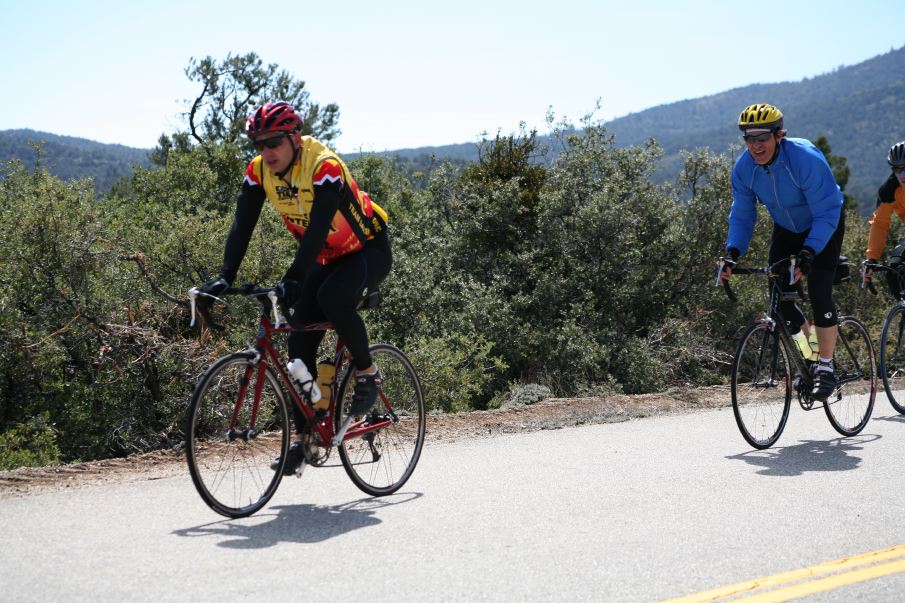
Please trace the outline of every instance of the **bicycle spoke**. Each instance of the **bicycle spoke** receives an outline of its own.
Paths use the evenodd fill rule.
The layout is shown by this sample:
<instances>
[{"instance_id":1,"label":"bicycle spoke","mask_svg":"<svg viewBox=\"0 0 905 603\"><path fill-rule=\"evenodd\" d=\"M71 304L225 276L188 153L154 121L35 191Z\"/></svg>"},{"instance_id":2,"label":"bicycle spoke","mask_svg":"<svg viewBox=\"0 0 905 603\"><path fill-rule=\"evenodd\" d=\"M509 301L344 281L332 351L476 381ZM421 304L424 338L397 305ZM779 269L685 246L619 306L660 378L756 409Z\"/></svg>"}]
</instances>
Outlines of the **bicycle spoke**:
<instances>
[{"instance_id":1,"label":"bicycle spoke","mask_svg":"<svg viewBox=\"0 0 905 603\"><path fill-rule=\"evenodd\" d=\"M733 411L740 431L747 442L757 448L767 448L777 441L783 429L788 415L791 397L791 377L789 364L782 341L763 324L755 324L747 331L740 342L733 367L732 382Z\"/></svg>"},{"instance_id":2,"label":"bicycle spoke","mask_svg":"<svg viewBox=\"0 0 905 603\"><path fill-rule=\"evenodd\" d=\"M905 306L897 305L890 312L886 320L881 337L880 350L880 370L886 394L890 403L897 412L905 415L905 335Z\"/></svg>"},{"instance_id":3,"label":"bicycle spoke","mask_svg":"<svg viewBox=\"0 0 905 603\"><path fill-rule=\"evenodd\" d=\"M420 455L425 433L425 408L419 380L409 361L397 348L384 344L376 344L370 349L375 363L380 369L382 378L380 397L375 409L364 419L376 424L386 420L390 421L386 426L355 438L345 440L339 449L341 460L350 478L360 489L372 495L384 495L394 492L405 483L412 473ZM342 416L343 409L350 406L352 395L351 368L344 376L337 404L337 416Z\"/></svg>"},{"instance_id":4,"label":"bicycle spoke","mask_svg":"<svg viewBox=\"0 0 905 603\"><path fill-rule=\"evenodd\" d=\"M251 417L255 410L254 387L244 387L251 354L240 353L225 357L213 365L199 382L189 409L187 428L187 458L194 484L206 503L217 512L229 517L240 517L249 515L262 507L276 491L281 475L270 468L271 463L288 447L288 417L280 387L271 370L256 374L253 380L264 378L260 399L257 404L257 425L251 425Z\"/></svg>"},{"instance_id":5,"label":"bicycle spoke","mask_svg":"<svg viewBox=\"0 0 905 603\"><path fill-rule=\"evenodd\" d=\"M876 393L877 377L872 345L866 330L856 319L844 318L838 326L837 343L834 354L834 362L838 383L836 391L830 396L825 405L825 411L830 422L839 433L848 436L857 434L865 427L870 417Z\"/></svg>"}]
</instances>

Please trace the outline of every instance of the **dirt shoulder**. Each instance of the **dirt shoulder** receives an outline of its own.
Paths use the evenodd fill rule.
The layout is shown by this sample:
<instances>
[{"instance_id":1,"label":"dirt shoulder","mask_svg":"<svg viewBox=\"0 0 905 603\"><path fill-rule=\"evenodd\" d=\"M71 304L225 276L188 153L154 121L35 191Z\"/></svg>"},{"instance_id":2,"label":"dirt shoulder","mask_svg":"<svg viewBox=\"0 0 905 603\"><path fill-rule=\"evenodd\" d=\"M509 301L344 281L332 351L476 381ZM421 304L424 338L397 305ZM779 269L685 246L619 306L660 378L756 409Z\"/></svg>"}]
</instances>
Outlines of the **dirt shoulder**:
<instances>
[{"instance_id":1,"label":"dirt shoulder","mask_svg":"<svg viewBox=\"0 0 905 603\"><path fill-rule=\"evenodd\" d=\"M715 408L728 405L730 397L728 385L715 387L676 390L663 394L621 395L587 398L561 398L544 400L535 404L511 408L446 415L429 415L427 421L427 442L452 442L473 438L493 437L502 434L536 431L588 424L616 422L637 418ZM0 499L90 486L95 484L146 481L188 473L182 451L159 451L127 458L36 468L23 468L0 472Z\"/></svg>"}]
</instances>

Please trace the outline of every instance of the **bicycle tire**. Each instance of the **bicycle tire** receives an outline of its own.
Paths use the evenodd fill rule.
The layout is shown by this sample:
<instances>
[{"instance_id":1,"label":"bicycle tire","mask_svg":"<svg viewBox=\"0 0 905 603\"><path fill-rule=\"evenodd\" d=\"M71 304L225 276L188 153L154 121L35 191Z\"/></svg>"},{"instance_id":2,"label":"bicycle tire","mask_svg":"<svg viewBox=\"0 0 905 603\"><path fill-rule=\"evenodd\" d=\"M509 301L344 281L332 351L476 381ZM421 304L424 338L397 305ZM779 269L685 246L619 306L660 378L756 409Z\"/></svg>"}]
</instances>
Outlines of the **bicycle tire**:
<instances>
[{"instance_id":1,"label":"bicycle tire","mask_svg":"<svg viewBox=\"0 0 905 603\"><path fill-rule=\"evenodd\" d=\"M369 350L382 375L381 393L373 409L363 416L354 419L373 421L395 415L398 419L381 429L367 434L360 438L347 439L338 446L341 462L348 476L359 489L372 496L384 496L397 491L410 477L420 457L426 430L426 412L421 384L414 367L402 351L390 344L373 344ZM335 409L335 420L337 429L345 417L344 409L351 404L353 389L352 373L354 367L350 365L343 374Z\"/></svg>"},{"instance_id":2,"label":"bicycle tire","mask_svg":"<svg viewBox=\"0 0 905 603\"><path fill-rule=\"evenodd\" d=\"M256 355L251 352L239 352L220 358L204 374L196 385L186 416L186 449L188 466L194 484L202 499L216 512L230 518L246 517L261 509L275 493L282 477L282 467L289 445L290 431L286 400L280 382L271 368L266 368L256 420L256 433L251 437L241 437L241 430L249 428L259 367L255 362ZM237 415L236 430L229 433L242 381L246 380L248 386ZM270 467L276 457L280 459L277 470ZM248 367L252 367L251 378L247 377Z\"/></svg>"},{"instance_id":3,"label":"bicycle tire","mask_svg":"<svg viewBox=\"0 0 905 603\"><path fill-rule=\"evenodd\" d=\"M840 320L834 355L834 364L838 385L836 390L826 401L824 408L831 424L838 433L845 436L851 436L860 433L869 421L875 400L877 385L877 367L872 344L866 328L857 319L846 317Z\"/></svg>"},{"instance_id":4,"label":"bicycle tire","mask_svg":"<svg viewBox=\"0 0 905 603\"><path fill-rule=\"evenodd\" d=\"M731 377L731 394L733 411L738 428L745 440L754 448L765 449L773 445L780 437L787 421L791 405L792 389L791 369L785 345L777 332L772 330L765 323L755 323L746 330L739 343L733 363Z\"/></svg>"},{"instance_id":5,"label":"bicycle tire","mask_svg":"<svg viewBox=\"0 0 905 603\"><path fill-rule=\"evenodd\" d=\"M898 304L889 311L885 321L881 336L879 366L886 396L892 407L900 414L905 414L905 305Z\"/></svg>"}]
</instances>

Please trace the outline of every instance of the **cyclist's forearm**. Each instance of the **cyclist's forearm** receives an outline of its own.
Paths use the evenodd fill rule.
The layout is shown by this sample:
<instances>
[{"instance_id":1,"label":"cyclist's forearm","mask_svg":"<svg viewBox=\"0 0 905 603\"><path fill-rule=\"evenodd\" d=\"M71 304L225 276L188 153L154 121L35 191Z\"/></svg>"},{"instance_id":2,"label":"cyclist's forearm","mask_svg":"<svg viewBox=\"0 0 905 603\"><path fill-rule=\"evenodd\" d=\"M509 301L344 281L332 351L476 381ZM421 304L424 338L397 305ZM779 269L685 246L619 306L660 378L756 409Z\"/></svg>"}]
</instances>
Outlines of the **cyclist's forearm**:
<instances>
[{"instance_id":1,"label":"cyclist's forearm","mask_svg":"<svg viewBox=\"0 0 905 603\"><path fill-rule=\"evenodd\" d=\"M263 191L258 187L250 187L245 185L238 198L234 220L226 240L221 276L231 283L235 280L240 265L245 255L255 226L259 218L264 200Z\"/></svg>"}]
</instances>

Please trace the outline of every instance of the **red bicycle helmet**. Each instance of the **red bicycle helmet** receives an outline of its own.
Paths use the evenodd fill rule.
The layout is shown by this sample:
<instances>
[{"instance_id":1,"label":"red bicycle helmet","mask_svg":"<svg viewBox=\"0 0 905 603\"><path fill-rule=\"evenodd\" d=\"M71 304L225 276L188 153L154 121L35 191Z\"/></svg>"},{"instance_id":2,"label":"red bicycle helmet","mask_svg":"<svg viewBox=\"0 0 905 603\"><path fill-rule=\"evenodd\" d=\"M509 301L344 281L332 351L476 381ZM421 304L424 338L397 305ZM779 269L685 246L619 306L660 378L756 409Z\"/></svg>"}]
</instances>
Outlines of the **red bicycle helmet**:
<instances>
[{"instance_id":1,"label":"red bicycle helmet","mask_svg":"<svg viewBox=\"0 0 905 603\"><path fill-rule=\"evenodd\" d=\"M247 119L245 131L247 136L253 140L260 134L281 131L292 133L301 131L302 120L289 103L281 101L273 103L266 103L254 111Z\"/></svg>"}]
</instances>

